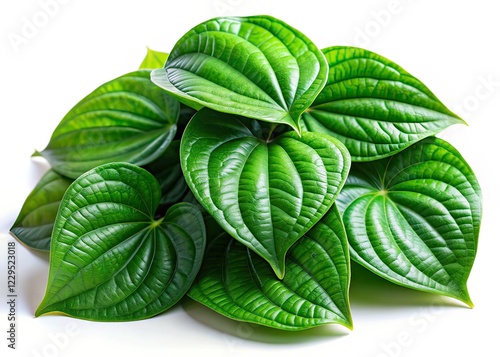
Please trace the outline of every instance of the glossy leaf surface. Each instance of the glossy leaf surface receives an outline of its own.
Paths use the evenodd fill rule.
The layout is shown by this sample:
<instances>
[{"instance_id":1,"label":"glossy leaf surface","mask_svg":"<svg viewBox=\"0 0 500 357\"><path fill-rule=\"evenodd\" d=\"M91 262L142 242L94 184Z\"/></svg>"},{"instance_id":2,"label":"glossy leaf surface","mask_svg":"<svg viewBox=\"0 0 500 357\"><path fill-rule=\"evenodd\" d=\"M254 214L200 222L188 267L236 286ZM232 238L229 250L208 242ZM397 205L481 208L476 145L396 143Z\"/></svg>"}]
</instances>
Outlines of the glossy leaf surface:
<instances>
[{"instance_id":1,"label":"glossy leaf surface","mask_svg":"<svg viewBox=\"0 0 500 357\"><path fill-rule=\"evenodd\" d=\"M41 153L50 163L54 170L66 176L74 178L95 167L105 163L125 161L138 165L145 165L160 156L169 145L176 133L176 125L179 114L179 104L149 80L150 71L142 70L127 74L102 85L72 108L56 128L48 145Z\"/></svg>"},{"instance_id":2,"label":"glossy leaf surface","mask_svg":"<svg viewBox=\"0 0 500 357\"><path fill-rule=\"evenodd\" d=\"M286 261L286 273L283 280L278 279L267 262L223 232L208 238L210 243L201 271L188 293L190 297L223 315L236 320L255 323L284 330L300 330L331 323L336 323L352 328L348 296L350 273L348 248L344 229L337 210L334 205L327 215L320 221L288 251Z\"/></svg>"},{"instance_id":3,"label":"glossy leaf surface","mask_svg":"<svg viewBox=\"0 0 500 357\"><path fill-rule=\"evenodd\" d=\"M328 135L306 132L300 137L296 132L288 131L274 138L267 123L203 109L194 116L186 128L181 144L181 163L186 181L200 203L228 233L268 261L280 278L284 276L285 254L295 241L317 223L333 204L347 176L350 164L350 157L344 146L336 139Z\"/></svg>"},{"instance_id":4,"label":"glossy leaf surface","mask_svg":"<svg viewBox=\"0 0 500 357\"><path fill-rule=\"evenodd\" d=\"M280 20L267 16L251 16L253 17L216 18L200 24L184 35L173 48L164 69L154 70L152 77L152 81L173 95L180 101L198 110L207 107L217 111L234 114L265 121L290 125L298 131L300 115L312 102L324 86L327 76L328 66L321 51L303 34Z\"/></svg>"},{"instance_id":5,"label":"glossy leaf surface","mask_svg":"<svg viewBox=\"0 0 500 357\"><path fill-rule=\"evenodd\" d=\"M337 201L339 208L342 212L353 259L377 274L393 282L407 287L453 297L472 306L466 283L475 258L481 218L481 193L476 177L461 155L447 142L431 136L390 158L369 163L354 163L349 177Z\"/></svg>"},{"instance_id":6,"label":"glossy leaf surface","mask_svg":"<svg viewBox=\"0 0 500 357\"><path fill-rule=\"evenodd\" d=\"M330 67L328 81L325 87L312 105L303 116L303 127L310 131L327 133L337 138L345 144L352 156L353 161L370 161L387 157L426 137L434 135L449 126L463 121L444 106L425 85L402 68L386 58L367 50L351 47L331 47L323 50Z\"/></svg>"},{"instance_id":7,"label":"glossy leaf surface","mask_svg":"<svg viewBox=\"0 0 500 357\"><path fill-rule=\"evenodd\" d=\"M50 257L50 268L46 294L36 312L36 316L52 312L59 312L84 319L103 321L124 321L148 318L167 310L187 292L200 268L206 240L203 218L199 210L189 203L183 203L173 206L162 219L155 220L154 215L160 199L161 192L158 183L153 176L143 169L127 163L114 163L100 166L84 174L72 184L63 198L54 228Z\"/></svg>"},{"instance_id":8,"label":"glossy leaf surface","mask_svg":"<svg viewBox=\"0 0 500 357\"><path fill-rule=\"evenodd\" d=\"M65 192L73 180L66 178L52 170L48 170L44 175L27 198L16 220L11 229L11 233L24 244L31 248L45 251L49 251L52 230L59 206Z\"/></svg>"}]
</instances>

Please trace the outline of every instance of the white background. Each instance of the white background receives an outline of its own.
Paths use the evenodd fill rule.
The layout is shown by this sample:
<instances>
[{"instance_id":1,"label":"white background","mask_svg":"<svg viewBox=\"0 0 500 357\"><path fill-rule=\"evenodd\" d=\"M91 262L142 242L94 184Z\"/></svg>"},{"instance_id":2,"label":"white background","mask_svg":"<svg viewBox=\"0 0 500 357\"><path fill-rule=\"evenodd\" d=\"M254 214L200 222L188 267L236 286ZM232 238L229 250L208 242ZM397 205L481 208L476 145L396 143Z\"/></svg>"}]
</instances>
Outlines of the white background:
<instances>
[{"instance_id":1,"label":"white background","mask_svg":"<svg viewBox=\"0 0 500 357\"><path fill-rule=\"evenodd\" d=\"M468 283L475 308L471 309L451 300L394 286L370 275L354 270L351 294L354 328L352 332L336 326L328 326L297 333L289 333L228 320L191 301L184 301L165 314L148 320L128 323L97 323L57 316L32 317L44 293L48 269L48 257L17 244L17 349L12 356L164 355L186 355L189 351L201 354L268 356L283 352L290 356L310 354L344 356L461 356L482 355L499 356L498 329L498 278L500 249L497 225L499 221L498 162L499 142L497 121L500 113L500 19L493 1L420 1L416 0L324 1L242 0L168 1L24 0L0 2L0 157L2 170L0 186L0 356L11 355L7 347L6 260L7 242L15 240L7 233L28 194L47 168L43 161L29 159L34 150L44 149L55 126L74 104L102 83L137 68L146 52L146 47L168 52L180 36L197 24L215 16L268 14L280 18L305 33L321 48L336 45L355 45L372 50L396 62L425 83L446 105L460 114L470 124L452 127L440 135L459 149L476 173L483 190L484 212L477 258Z\"/></svg>"}]
</instances>

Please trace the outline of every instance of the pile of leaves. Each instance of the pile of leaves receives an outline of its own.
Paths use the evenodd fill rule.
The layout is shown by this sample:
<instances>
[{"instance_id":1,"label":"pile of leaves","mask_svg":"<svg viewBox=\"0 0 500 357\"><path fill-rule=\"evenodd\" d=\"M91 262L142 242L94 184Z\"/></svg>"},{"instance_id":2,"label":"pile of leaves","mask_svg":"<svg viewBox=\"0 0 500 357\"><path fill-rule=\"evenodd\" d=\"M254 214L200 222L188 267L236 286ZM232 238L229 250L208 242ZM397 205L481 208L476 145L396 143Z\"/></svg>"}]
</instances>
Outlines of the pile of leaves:
<instances>
[{"instance_id":1,"label":"pile of leaves","mask_svg":"<svg viewBox=\"0 0 500 357\"><path fill-rule=\"evenodd\" d=\"M270 15L234 18L219 17L199 24L180 38L169 54L149 50L140 69L105 83L74 106L55 129L47 147L34 155L44 157L52 166L29 196L10 232L32 249L50 251L50 267L46 295L34 315L56 312L83 319L102 321L126 321L148 318L163 312L187 296L230 318L287 330L299 330L333 322L352 329L349 295L351 259L387 280L409 288L452 297L472 306L466 284L475 258L481 218L481 190L472 170L454 146L433 135L463 120L447 109L425 85L392 61L362 48L332 47L320 50L303 33Z\"/></svg>"}]
</instances>

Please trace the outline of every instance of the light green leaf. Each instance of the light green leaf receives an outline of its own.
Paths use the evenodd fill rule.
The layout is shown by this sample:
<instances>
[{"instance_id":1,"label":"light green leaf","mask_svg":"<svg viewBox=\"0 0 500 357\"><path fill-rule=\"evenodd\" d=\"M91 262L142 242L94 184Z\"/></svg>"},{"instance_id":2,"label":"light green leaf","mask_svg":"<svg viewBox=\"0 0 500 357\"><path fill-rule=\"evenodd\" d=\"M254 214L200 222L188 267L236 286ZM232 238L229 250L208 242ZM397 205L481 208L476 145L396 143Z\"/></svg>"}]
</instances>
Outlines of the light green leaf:
<instances>
[{"instance_id":1,"label":"light green leaf","mask_svg":"<svg viewBox=\"0 0 500 357\"><path fill-rule=\"evenodd\" d=\"M147 318L163 312L176 303L188 290L199 270L205 247L205 229L202 216L199 210L191 204L181 203L171 207L164 218L155 221L154 217L161 193L159 185L155 178L145 170L127 163L113 163L100 166L79 177L69 188L63 198L54 227L50 257L50 268L46 294L36 312L36 317L53 311L84 319L103 321L127 321Z\"/></svg>"},{"instance_id":2,"label":"light green leaf","mask_svg":"<svg viewBox=\"0 0 500 357\"><path fill-rule=\"evenodd\" d=\"M453 124L464 123L461 119L445 107L425 85L402 68L385 58L367 50L351 47L331 47L323 50L330 67L328 83L312 105L303 116L303 127L310 131L326 133L337 138L345 144L352 156L353 161L370 161L387 157L400 151L423 138L434 135Z\"/></svg>"},{"instance_id":3,"label":"light green leaf","mask_svg":"<svg viewBox=\"0 0 500 357\"><path fill-rule=\"evenodd\" d=\"M184 35L173 48L164 69L155 70L152 75L153 82L166 90L180 101L198 110L205 107L221 112L234 114L269 122L289 125L299 132L299 116L308 108L325 84L328 68L322 52L303 34L280 20L267 16L253 16L249 17L216 18L200 24Z\"/></svg>"},{"instance_id":4,"label":"light green leaf","mask_svg":"<svg viewBox=\"0 0 500 357\"><path fill-rule=\"evenodd\" d=\"M375 273L397 284L416 289L453 297L472 306L466 284L476 253L481 217L481 192L477 180L469 166L455 148L443 140L432 137L423 140L394 156L380 161L353 164L349 177L337 201L339 208L342 212L353 259Z\"/></svg>"},{"instance_id":5,"label":"light green leaf","mask_svg":"<svg viewBox=\"0 0 500 357\"><path fill-rule=\"evenodd\" d=\"M49 251L52 230L59 206L65 192L73 180L66 178L52 170L47 171L27 198L15 222L10 230L14 236L28 247L44 251Z\"/></svg>"},{"instance_id":6,"label":"light green leaf","mask_svg":"<svg viewBox=\"0 0 500 357\"><path fill-rule=\"evenodd\" d=\"M287 254L286 273L282 281L278 279L267 262L223 232L207 238L211 241L200 273L188 293L191 298L232 319L259 324L285 330L301 330L325 324L336 323L352 329L352 321L350 313L348 294L350 275L348 248L344 228L336 207L335 206L304 236L294 244Z\"/></svg>"},{"instance_id":7,"label":"light green leaf","mask_svg":"<svg viewBox=\"0 0 500 357\"><path fill-rule=\"evenodd\" d=\"M161 52L152 50L153 49L147 48L147 53L144 59L139 68L142 69L153 69L162 68L164 65L168 57L168 53Z\"/></svg>"},{"instance_id":8,"label":"light green leaf","mask_svg":"<svg viewBox=\"0 0 500 357\"><path fill-rule=\"evenodd\" d=\"M307 132L300 136L291 130L273 138L273 127L263 122L216 112L205 107L194 116L186 128L181 144L181 163L186 182L197 199L203 206L229 234L267 260L281 279L284 275L286 252L299 238L317 223L333 204L347 176L350 164L350 157L345 147L336 139L328 135Z\"/></svg>"},{"instance_id":9,"label":"light green leaf","mask_svg":"<svg viewBox=\"0 0 500 357\"><path fill-rule=\"evenodd\" d=\"M73 107L56 128L48 145L40 154L48 160L54 170L73 179L91 169L104 163L124 161L139 165L145 165L160 156L168 146L175 135L179 111L179 104L149 80L150 71L142 70L127 74L102 85Z\"/></svg>"}]
</instances>

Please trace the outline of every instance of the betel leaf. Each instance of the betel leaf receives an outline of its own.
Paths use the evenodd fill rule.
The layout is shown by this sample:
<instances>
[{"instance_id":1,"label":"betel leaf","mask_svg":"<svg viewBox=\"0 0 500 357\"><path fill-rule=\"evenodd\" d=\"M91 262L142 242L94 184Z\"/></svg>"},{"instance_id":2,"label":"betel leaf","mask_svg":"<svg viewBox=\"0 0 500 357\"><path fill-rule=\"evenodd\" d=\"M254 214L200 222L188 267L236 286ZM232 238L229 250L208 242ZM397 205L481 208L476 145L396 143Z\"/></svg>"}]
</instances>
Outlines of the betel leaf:
<instances>
[{"instance_id":1,"label":"betel leaf","mask_svg":"<svg viewBox=\"0 0 500 357\"><path fill-rule=\"evenodd\" d=\"M179 103L170 97L150 81L150 70L140 70L117 78L99 87L72 108L56 128L48 145L40 154L48 160L54 170L68 177L75 178L87 171L104 163L124 161L139 165L145 165L160 156L168 146L176 133L176 124L179 114Z\"/></svg>"},{"instance_id":2,"label":"betel leaf","mask_svg":"<svg viewBox=\"0 0 500 357\"><path fill-rule=\"evenodd\" d=\"M36 317L53 311L84 319L103 321L124 321L148 318L166 310L177 302L186 292L194 280L202 261L206 239L203 218L199 210L191 204L181 203L170 208L165 217L155 220L154 215L160 199L161 192L157 180L144 169L128 163L113 163L100 166L80 176L68 189L61 203L54 227L50 257L50 267L46 294L36 312Z\"/></svg>"},{"instance_id":3,"label":"betel leaf","mask_svg":"<svg viewBox=\"0 0 500 357\"><path fill-rule=\"evenodd\" d=\"M461 119L445 107L425 85L402 68L386 58L364 49L349 47L331 47L323 50L330 67L328 81L325 87L308 110L303 116L303 127L307 130L326 133L336 137L346 145L354 161L369 161L390 156L426 137L434 135L452 124L463 123Z\"/></svg>"},{"instance_id":4,"label":"betel leaf","mask_svg":"<svg viewBox=\"0 0 500 357\"><path fill-rule=\"evenodd\" d=\"M73 181L59 174L52 170L48 170L43 176L26 199L20 212L10 231L16 238L29 247L40 250L49 251L52 230L59 206L66 190Z\"/></svg>"},{"instance_id":5,"label":"betel leaf","mask_svg":"<svg viewBox=\"0 0 500 357\"><path fill-rule=\"evenodd\" d=\"M74 180L65 177L50 169L41 179L27 198L16 220L11 229L11 233L20 241L29 247L49 252L52 230L60 203L66 190ZM159 158L143 167L148 171L159 181L162 194L159 205L164 206L162 210L163 214L168 207L176 203L192 201L191 195L182 173L179 156L180 140L174 140Z\"/></svg>"},{"instance_id":6,"label":"betel leaf","mask_svg":"<svg viewBox=\"0 0 500 357\"><path fill-rule=\"evenodd\" d=\"M356 163L352 165L349 177L337 201L339 208L342 212L353 259L375 273L397 284L424 291L440 294L458 299L472 306L466 284L476 253L481 217L481 192L476 177L461 155L448 142L432 137L419 142L390 158L368 163Z\"/></svg>"},{"instance_id":7,"label":"betel leaf","mask_svg":"<svg viewBox=\"0 0 500 357\"><path fill-rule=\"evenodd\" d=\"M180 101L198 110L204 106L220 112L229 113L275 123L287 124L299 131L299 118L303 111L309 106L325 84L328 68L322 52L303 34L282 21L269 16L253 16L249 17L223 17L210 20L200 24L184 35L173 48L164 68L155 70L152 74L152 81L166 90Z\"/></svg>"},{"instance_id":8,"label":"betel leaf","mask_svg":"<svg viewBox=\"0 0 500 357\"><path fill-rule=\"evenodd\" d=\"M222 231L214 237L208 237L209 243L203 265L197 278L188 292L188 296L221 314L236 320L254 323L285 330L301 330L324 324L335 323L352 328L348 294L350 274L348 248L344 229L336 207L332 206L331 210L304 236L288 251L286 261L286 273L283 280L279 280L267 262Z\"/></svg>"},{"instance_id":9,"label":"betel leaf","mask_svg":"<svg viewBox=\"0 0 500 357\"><path fill-rule=\"evenodd\" d=\"M174 140L163 154L158 159L143 167L148 171L157 179L160 184L162 195L160 201L160 205L170 205L180 202L184 196L185 197L189 190L184 178L181 167L179 154L180 142L179 140Z\"/></svg>"},{"instance_id":10,"label":"betel leaf","mask_svg":"<svg viewBox=\"0 0 500 357\"><path fill-rule=\"evenodd\" d=\"M168 53L161 52L153 50L149 48L147 48L147 53L144 59L139 68L142 69L153 69L162 68L164 65L168 57Z\"/></svg>"},{"instance_id":11,"label":"betel leaf","mask_svg":"<svg viewBox=\"0 0 500 357\"><path fill-rule=\"evenodd\" d=\"M206 108L196 113L186 128L181 143L180 155L183 173L190 189L201 204L229 234L267 260L280 278L284 275L286 251L323 216L333 204L347 176L350 165L350 157L345 147L336 139L328 135L307 132L300 136L292 130L273 138L272 125L267 123L227 114L219 113Z\"/></svg>"}]
</instances>

